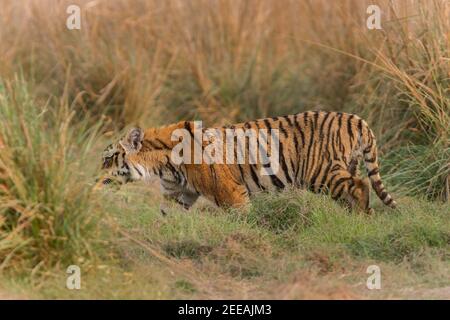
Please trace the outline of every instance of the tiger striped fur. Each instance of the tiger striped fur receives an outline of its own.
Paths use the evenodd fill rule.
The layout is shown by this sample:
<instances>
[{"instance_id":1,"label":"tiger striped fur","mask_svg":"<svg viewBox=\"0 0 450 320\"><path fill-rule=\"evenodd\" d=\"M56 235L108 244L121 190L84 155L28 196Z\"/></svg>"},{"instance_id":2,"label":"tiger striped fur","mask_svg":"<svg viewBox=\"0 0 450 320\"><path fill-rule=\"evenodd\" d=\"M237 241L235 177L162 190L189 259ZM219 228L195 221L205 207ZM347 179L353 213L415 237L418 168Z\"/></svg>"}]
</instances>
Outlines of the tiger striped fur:
<instances>
[{"instance_id":1,"label":"tiger striped fur","mask_svg":"<svg viewBox=\"0 0 450 320\"><path fill-rule=\"evenodd\" d=\"M385 205L395 208L396 203L385 189L380 176L375 136L365 121L356 115L338 112L309 111L297 114L256 120L219 128L222 131L228 128L235 129L279 129L279 155L280 169L277 174L264 176L260 174L261 165L248 163L240 164L174 164L171 159L171 152L177 141L172 141L171 136L175 129L187 129L191 135L194 129L193 122L185 121L159 128L151 128L144 131L135 127L122 139L106 148L103 155L103 168L109 172L100 184L105 185L114 180L120 184L138 180L147 180L153 177L159 178L162 192L165 198L176 201L188 210L201 194L219 206L230 206L237 207L247 204L250 196L256 192L272 189L282 189L290 185L295 187L306 188L316 193L328 191L334 200L343 199L351 208L355 207L368 212L373 212L369 205L370 184ZM369 178L360 178L358 169L361 159L364 163Z\"/></svg>"}]
</instances>

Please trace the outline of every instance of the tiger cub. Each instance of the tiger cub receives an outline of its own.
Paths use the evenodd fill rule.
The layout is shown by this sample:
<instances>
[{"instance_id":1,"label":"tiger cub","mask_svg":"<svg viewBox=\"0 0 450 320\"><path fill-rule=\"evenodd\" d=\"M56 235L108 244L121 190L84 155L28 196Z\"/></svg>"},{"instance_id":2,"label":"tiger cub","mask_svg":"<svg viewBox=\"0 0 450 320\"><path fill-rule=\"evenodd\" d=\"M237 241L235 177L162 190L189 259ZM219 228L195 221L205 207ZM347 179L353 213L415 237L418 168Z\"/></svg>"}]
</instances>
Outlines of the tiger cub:
<instances>
[{"instance_id":1,"label":"tiger cub","mask_svg":"<svg viewBox=\"0 0 450 320\"><path fill-rule=\"evenodd\" d=\"M328 192L334 200L342 199L349 207L363 210L369 213L373 211L369 206L370 184L385 205L395 209L396 203L386 190L382 183L379 170L376 141L374 134L366 122L356 115L338 112L309 111L297 114L256 120L218 128L198 130L197 122L185 121L158 128L150 128L144 131L139 128L133 128L123 138L107 147L103 153L103 169L108 172L101 180L98 186L108 185L113 182L121 184L139 180L159 179L162 193L165 199L173 200L188 210L201 195L222 207L239 207L247 204L251 195L257 192L274 189L282 189L288 186L308 189L315 193ZM209 153L210 160L223 152L227 161L208 161L202 157L196 160L194 150L202 156L220 139L231 133L233 137L225 142L236 142L240 136L235 132L244 132L243 143L235 143L230 148L229 143L218 144L216 149ZM272 158L275 154L277 170L267 170L273 164L254 160L265 152ZM253 157L250 151L241 153L239 159L239 151L250 144L250 139L257 144L258 155ZM360 178L358 169L360 160L364 162L369 178ZM186 148L182 149L179 144L191 139ZM211 139L211 129L214 133Z\"/></svg>"}]
</instances>

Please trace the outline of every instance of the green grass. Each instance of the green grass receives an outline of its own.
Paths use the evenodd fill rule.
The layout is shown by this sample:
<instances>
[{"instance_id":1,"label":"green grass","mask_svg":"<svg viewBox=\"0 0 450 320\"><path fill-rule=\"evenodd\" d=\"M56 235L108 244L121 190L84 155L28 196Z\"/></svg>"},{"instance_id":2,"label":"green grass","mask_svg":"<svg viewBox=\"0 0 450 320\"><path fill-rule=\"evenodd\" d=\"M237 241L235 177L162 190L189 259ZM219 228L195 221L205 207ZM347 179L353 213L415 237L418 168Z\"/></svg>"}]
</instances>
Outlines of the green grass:
<instances>
[{"instance_id":1,"label":"green grass","mask_svg":"<svg viewBox=\"0 0 450 320\"><path fill-rule=\"evenodd\" d=\"M437 199L447 201L450 199L450 146L442 142L440 142L427 146L421 145L411 145L404 147L397 148L386 156L386 163L387 181L395 186L395 190L402 194L411 195L415 195L419 194L424 195L430 199Z\"/></svg>"},{"instance_id":2,"label":"green grass","mask_svg":"<svg viewBox=\"0 0 450 320\"><path fill-rule=\"evenodd\" d=\"M256 196L249 214L245 216L238 212L219 210L202 203L188 213L176 210L168 216L162 216L159 212L156 198L143 186L131 186L116 194L107 192L98 196L103 199L101 207L112 219L104 224L116 231L109 256L87 268L81 291L71 291L64 288L65 271L55 269L54 276L39 284L39 292L32 293L32 297L100 298L203 298L207 297L242 298L251 293L252 297L293 298L305 297L298 292L284 295L276 290L280 287L289 287L298 276L306 277L310 297L391 297L414 297L413 293L403 294L401 288L413 288L418 296L422 290L449 286L450 282L446 276L450 270L450 213L447 205L411 198L399 198L400 209L394 210L376 205L377 214L371 216L348 211L328 197L295 190ZM383 290L376 294L365 289L365 269L372 264L380 265L383 276ZM32 283L10 284L7 288L31 288Z\"/></svg>"},{"instance_id":3,"label":"green grass","mask_svg":"<svg viewBox=\"0 0 450 320\"><path fill-rule=\"evenodd\" d=\"M31 270L35 273L46 272L44 268L73 261L83 260L96 255L93 245L98 234L96 226L99 215L92 215L91 194L87 180L88 172L85 168L86 154L91 147L98 126L93 126L88 130L82 123L72 124L73 112L63 99L58 108L49 108L48 104L37 101L30 93L31 87L19 78L12 82L0 82L0 135L1 141L0 170L0 269Z\"/></svg>"}]
</instances>

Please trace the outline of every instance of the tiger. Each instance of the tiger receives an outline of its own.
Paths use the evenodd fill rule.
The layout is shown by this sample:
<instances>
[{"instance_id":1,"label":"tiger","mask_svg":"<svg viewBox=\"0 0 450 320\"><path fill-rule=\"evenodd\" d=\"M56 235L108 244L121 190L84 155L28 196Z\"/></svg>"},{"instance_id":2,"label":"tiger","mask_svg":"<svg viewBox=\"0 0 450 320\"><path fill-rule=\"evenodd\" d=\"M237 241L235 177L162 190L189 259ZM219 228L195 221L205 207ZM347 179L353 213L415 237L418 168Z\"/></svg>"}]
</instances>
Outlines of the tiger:
<instances>
[{"instance_id":1,"label":"tiger","mask_svg":"<svg viewBox=\"0 0 450 320\"><path fill-rule=\"evenodd\" d=\"M102 170L107 173L99 180L97 187L101 188L114 183L120 186L127 183L142 180L159 179L160 189L164 200L176 202L188 211L201 195L219 207L232 207L236 208L248 206L253 194L270 190L281 190L288 187L307 189L315 193L329 193L334 200L341 201L349 208L369 213L375 212L370 206L370 184L383 204L396 209L396 202L386 190L381 180L376 139L365 120L354 114L340 112L308 111L296 114L262 119L214 128L219 132L227 130L252 129L257 132L264 130L279 130L279 169L276 173L263 175L261 169L266 164L250 163L248 155L242 163L176 163L172 158L172 152L181 139L173 139L174 132L178 129L185 130L195 140L195 125L193 121L182 121L164 126L144 130L138 127L130 129L127 134L105 149L102 156ZM362 160L367 172L367 177L361 177L359 167ZM200 144L203 151L211 143L202 141ZM166 215L166 211L161 204L161 212Z\"/></svg>"}]
</instances>

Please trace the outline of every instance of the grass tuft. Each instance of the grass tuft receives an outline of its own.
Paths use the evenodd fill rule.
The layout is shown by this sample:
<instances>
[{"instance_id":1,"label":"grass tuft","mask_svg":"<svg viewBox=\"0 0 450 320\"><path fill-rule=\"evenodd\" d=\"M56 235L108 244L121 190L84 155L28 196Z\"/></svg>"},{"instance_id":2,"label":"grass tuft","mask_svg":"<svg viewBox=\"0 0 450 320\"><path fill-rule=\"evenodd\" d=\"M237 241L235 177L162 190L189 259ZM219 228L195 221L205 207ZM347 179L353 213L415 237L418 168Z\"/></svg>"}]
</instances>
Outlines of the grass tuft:
<instances>
[{"instance_id":1,"label":"grass tuft","mask_svg":"<svg viewBox=\"0 0 450 320\"><path fill-rule=\"evenodd\" d=\"M95 127L82 135L77 131L84 128L72 124L73 113L64 102L57 110L37 101L30 92L31 88L18 79L13 82L0 82L0 135L1 139L0 170L0 269L10 268L14 269L20 266L33 269L35 273L41 268L57 264L68 265L82 262L96 255L93 245L98 234L97 225L97 215L91 215L90 188L86 183L86 172L84 168L87 153L92 146Z\"/></svg>"}]
</instances>

